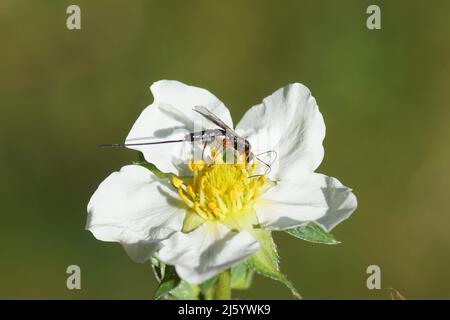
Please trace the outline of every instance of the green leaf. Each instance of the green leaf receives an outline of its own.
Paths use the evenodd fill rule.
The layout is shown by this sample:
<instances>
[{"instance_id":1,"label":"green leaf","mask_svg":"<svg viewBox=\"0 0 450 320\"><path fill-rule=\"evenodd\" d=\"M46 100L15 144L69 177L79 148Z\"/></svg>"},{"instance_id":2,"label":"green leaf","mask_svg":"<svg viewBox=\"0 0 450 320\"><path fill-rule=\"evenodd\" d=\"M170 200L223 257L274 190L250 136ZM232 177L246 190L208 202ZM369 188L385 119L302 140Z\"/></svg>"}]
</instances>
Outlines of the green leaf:
<instances>
[{"instance_id":1,"label":"green leaf","mask_svg":"<svg viewBox=\"0 0 450 320\"><path fill-rule=\"evenodd\" d=\"M247 260L247 265L256 272L262 275L281 282L282 283L291 290L292 294L297 298L301 299L301 297L297 290L287 277L287 276L279 271L277 250L271 234L268 230L260 229L253 229L252 234L259 242L260 246L260 250Z\"/></svg>"},{"instance_id":2,"label":"green leaf","mask_svg":"<svg viewBox=\"0 0 450 320\"><path fill-rule=\"evenodd\" d=\"M309 225L286 230L287 233L292 235L303 240L315 243L328 244L335 245L341 243L335 239L333 235L324 230L316 224L309 224Z\"/></svg>"},{"instance_id":3,"label":"green leaf","mask_svg":"<svg viewBox=\"0 0 450 320\"><path fill-rule=\"evenodd\" d=\"M253 277L254 271L251 269L249 267L246 263L241 263L231 268L231 288L234 289L243 290L248 289L251 285L251 284Z\"/></svg>"},{"instance_id":4,"label":"green leaf","mask_svg":"<svg viewBox=\"0 0 450 320\"><path fill-rule=\"evenodd\" d=\"M163 277L159 284L159 285L154 294L153 299L157 300L162 298L167 294L171 293L180 283L180 279L176 273L175 268L171 266L165 266L164 276Z\"/></svg>"},{"instance_id":5,"label":"green leaf","mask_svg":"<svg viewBox=\"0 0 450 320\"><path fill-rule=\"evenodd\" d=\"M158 177L158 178L163 179L171 180L174 175L175 174L163 172L157 168L154 164L144 161L137 161L139 162L134 162L135 165L138 165L146 168L149 170Z\"/></svg>"},{"instance_id":6,"label":"green leaf","mask_svg":"<svg viewBox=\"0 0 450 320\"><path fill-rule=\"evenodd\" d=\"M189 283L185 281L181 281L177 287L173 290L170 292L170 296L178 300L194 300L198 299L198 296L200 292L200 288L197 286Z\"/></svg>"},{"instance_id":7,"label":"green leaf","mask_svg":"<svg viewBox=\"0 0 450 320\"><path fill-rule=\"evenodd\" d=\"M181 231L185 233L188 233L194 230L206 221L201 217L194 211L190 210L188 210L185 216L183 223L182 229Z\"/></svg>"}]
</instances>

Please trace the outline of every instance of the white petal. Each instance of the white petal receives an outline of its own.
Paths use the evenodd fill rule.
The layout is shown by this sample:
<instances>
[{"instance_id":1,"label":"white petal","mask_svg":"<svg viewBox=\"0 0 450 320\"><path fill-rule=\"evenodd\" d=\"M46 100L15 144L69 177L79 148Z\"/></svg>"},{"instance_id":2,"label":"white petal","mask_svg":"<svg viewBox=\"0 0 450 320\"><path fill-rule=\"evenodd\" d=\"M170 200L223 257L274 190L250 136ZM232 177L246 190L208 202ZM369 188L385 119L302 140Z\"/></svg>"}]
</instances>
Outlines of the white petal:
<instances>
[{"instance_id":1,"label":"white petal","mask_svg":"<svg viewBox=\"0 0 450 320\"><path fill-rule=\"evenodd\" d=\"M190 283L198 284L204 281L234 265L244 260L259 249L259 243L249 233L245 231L237 233L231 231L226 227L220 223L214 222L206 222L201 226L189 233L178 233L163 242L163 247L158 253L158 257L167 264L174 265L179 276L184 280Z\"/></svg>"},{"instance_id":2,"label":"white petal","mask_svg":"<svg viewBox=\"0 0 450 320\"><path fill-rule=\"evenodd\" d=\"M150 88L154 97L154 102L143 111L135 123L126 139L126 143L138 143L182 139L190 132L200 130L205 127L216 128L192 109L196 106L202 105L215 114L231 127L233 126L232 120L229 111L222 102L207 90L187 85L177 81L162 80L154 83ZM145 159L155 164L161 171L177 173L180 165L185 164L188 156L192 155L192 142L144 146L133 146L129 148L143 152Z\"/></svg>"},{"instance_id":3,"label":"white petal","mask_svg":"<svg viewBox=\"0 0 450 320\"><path fill-rule=\"evenodd\" d=\"M98 240L120 242L132 258L138 261L145 261L159 246L157 244L181 228L185 212L175 191L160 180L147 169L139 166L132 165L123 167L119 172L114 172L102 182L91 198L88 207L88 215L86 229L90 230Z\"/></svg>"},{"instance_id":4,"label":"white petal","mask_svg":"<svg viewBox=\"0 0 450 320\"><path fill-rule=\"evenodd\" d=\"M313 172L320 164L323 158L324 152L322 144L325 134L325 123L314 98L307 87L298 83L293 83L278 90L270 96L265 98L262 103L251 108L244 116L235 128L238 133L249 140L254 154L262 153L271 150L276 151L278 155L277 160L273 164L269 177L274 180L285 180L294 179L307 173Z\"/></svg>"},{"instance_id":5,"label":"white petal","mask_svg":"<svg viewBox=\"0 0 450 320\"><path fill-rule=\"evenodd\" d=\"M293 228L314 221L329 231L342 221L348 218L357 207L357 201L355 196L350 189L342 185L337 179L320 174L314 173L304 177L297 182L285 181L278 182L277 185L267 191L256 204L255 207L259 221L264 226L276 230Z\"/></svg>"}]
</instances>

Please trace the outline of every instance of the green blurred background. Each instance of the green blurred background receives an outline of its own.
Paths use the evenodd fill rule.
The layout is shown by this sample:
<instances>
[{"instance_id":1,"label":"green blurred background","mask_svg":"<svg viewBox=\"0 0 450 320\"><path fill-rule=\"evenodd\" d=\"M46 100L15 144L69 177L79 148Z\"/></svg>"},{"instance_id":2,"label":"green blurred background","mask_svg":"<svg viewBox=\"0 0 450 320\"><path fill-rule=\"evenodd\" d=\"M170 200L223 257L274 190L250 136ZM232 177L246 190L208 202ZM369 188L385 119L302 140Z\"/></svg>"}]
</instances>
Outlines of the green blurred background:
<instances>
[{"instance_id":1,"label":"green blurred background","mask_svg":"<svg viewBox=\"0 0 450 320\"><path fill-rule=\"evenodd\" d=\"M99 183L111 172L136 159L136 153L130 150L98 150L95 144L122 141L139 114L153 99L147 87L158 79L174 79L209 89L229 107L236 121L246 110L280 87L291 82L302 82L312 90L326 121L325 159L318 171L337 177L355 190L360 205L352 218L336 228L333 233L343 243L338 246L313 245L282 234L275 234L282 259L282 267L307 299L389 299L388 290L370 291L366 288L366 267L374 263L381 267L383 288L394 287L407 298L450 298L450 167L450 89L450 1L398 1L259 1L255 0L205 1L38 1L2 0L0 4L0 129L1 149L0 298L60 298L67 299L150 298L156 285L149 265L133 263L118 244L97 241L84 229L87 202ZM234 294L241 298L282 299L291 298L289 291L278 283L258 277L252 289ZM82 31L66 30L66 8L70 3L81 6ZM82 271L82 290L66 290L66 266L78 264ZM366 26L368 4L378 4L382 11L382 31L369 31Z\"/></svg>"}]
</instances>

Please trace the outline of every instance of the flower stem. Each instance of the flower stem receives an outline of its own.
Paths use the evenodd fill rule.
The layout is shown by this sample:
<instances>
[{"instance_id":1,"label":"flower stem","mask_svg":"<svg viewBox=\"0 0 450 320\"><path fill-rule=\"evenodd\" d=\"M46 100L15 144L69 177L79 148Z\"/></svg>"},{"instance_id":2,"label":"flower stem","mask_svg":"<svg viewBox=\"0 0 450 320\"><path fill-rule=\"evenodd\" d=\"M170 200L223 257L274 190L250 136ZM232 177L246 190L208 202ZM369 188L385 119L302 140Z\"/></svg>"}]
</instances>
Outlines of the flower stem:
<instances>
[{"instance_id":1,"label":"flower stem","mask_svg":"<svg viewBox=\"0 0 450 320\"><path fill-rule=\"evenodd\" d=\"M229 270L226 270L219 274L215 290L215 299L220 300L230 300L231 298L231 286L230 282L231 278Z\"/></svg>"}]
</instances>

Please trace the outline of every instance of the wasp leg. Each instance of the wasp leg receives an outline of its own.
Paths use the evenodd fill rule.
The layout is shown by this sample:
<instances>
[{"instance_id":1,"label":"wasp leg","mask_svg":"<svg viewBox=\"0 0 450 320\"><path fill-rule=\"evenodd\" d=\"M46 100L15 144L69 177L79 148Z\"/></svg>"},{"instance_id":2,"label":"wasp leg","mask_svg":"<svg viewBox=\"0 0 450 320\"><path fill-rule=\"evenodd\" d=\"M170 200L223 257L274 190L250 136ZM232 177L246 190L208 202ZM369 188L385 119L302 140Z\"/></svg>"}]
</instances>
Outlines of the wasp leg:
<instances>
[{"instance_id":1,"label":"wasp leg","mask_svg":"<svg viewBox=\"0 0 450 320\"><path fill-rule=\"evenodd\" d=\"M204 155L206 147L208 143L208 142L206 139L203 143L202 156L202 161L204 161Z\"/></svg>"}]
</instances>

